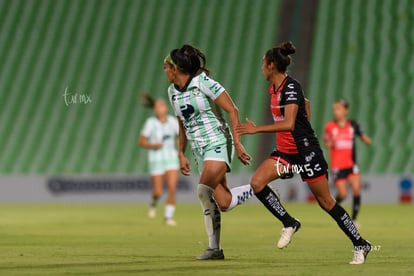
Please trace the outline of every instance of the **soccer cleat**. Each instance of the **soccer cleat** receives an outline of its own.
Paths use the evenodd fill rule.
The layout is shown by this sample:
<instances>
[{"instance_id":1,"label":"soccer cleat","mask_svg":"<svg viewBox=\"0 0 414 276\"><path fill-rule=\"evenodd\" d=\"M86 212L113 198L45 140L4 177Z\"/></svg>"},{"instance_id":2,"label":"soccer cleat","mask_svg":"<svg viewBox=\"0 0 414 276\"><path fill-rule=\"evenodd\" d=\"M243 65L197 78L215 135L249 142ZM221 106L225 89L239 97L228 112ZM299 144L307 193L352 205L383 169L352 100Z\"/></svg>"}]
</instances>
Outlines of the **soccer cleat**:
<instances>
[{"instance_id":1,"label":"soccer cleat","mask_svg":"<svg viewBox=\"0 0 414 276\"><path fill-rule=\"evenodd\" d=\"M205 252L197 257L197 260L223 260L224 258L224 254L222 249L215 249L208 248Z\"/></svg>"},{"instance_id":2,"label":"soccer cleat","mask_svg":"<svg viewBox=\"0 0 414 276\"><path fill-rule=\"evenodd\" d=\"M152 207L150 207L148 213L148 217L152 219L156 217L156 208Z\"/></svg>"},{"instance_id":3,"label":"soccer cleat","mask_svg":"<svg viewBox=\"0 0 414 276\"><path fill-rule=\"evenodd\" d=\"M371 245L369 241L365 241L366 243L362 246L355 246L354 250L354 254L353 259L349 264L356 264L354 265L364 264L366 260L367 256L371 250Z\"/></svg>"},{"instance_id":4,"label":"soccer cleat","mask_svg":"<svg viewBox=\"0 0 414 276\"><path fill-rule=\"evenodd\" d=\"M293 225L288 227L284 227L282 230L281 236L278 242L277 247L280 249L282 249L288 246L288 245L291 241L293 235L300 229L301 225L300 221L296 219L294 219L295 221Z\"/></svg>"},{"instance_id":5,"label":"soccer cleat","mask_svg":"<svg viewBox=\"0 0 414 276\"><path fill-rule=\"evenodd\" d=\"M165 224L168 226L175 226L177 225L176 221L171 218L167 219L165 219Z\"/></svg>"}]
</instances>

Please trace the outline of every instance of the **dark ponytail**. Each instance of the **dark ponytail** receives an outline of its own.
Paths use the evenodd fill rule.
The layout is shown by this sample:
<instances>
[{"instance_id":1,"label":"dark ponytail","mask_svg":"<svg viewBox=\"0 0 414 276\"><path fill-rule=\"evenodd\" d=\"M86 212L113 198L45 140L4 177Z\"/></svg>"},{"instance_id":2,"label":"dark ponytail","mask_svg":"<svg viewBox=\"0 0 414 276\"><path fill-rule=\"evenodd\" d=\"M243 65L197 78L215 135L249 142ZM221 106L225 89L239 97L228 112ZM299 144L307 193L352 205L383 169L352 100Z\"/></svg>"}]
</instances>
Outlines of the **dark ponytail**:
<instances>
[{"instance_id":1,"label":"dark ponytail","mask_svg":"<svg viewBox=\"0 0 414 276\"><path fill-rule=\"evenodd\" d=\"M205 54L195 47L187 44L184 44L181 48L172 50L166 60L173 66L175 66L182 72L191 76L195 76L204 71L208 76L209 71L206 67L206 59Z\"/></svg>"},{"instance_id":2,"label":"dark ponytail","mask_svg":"<svg viewBox=\"0 0 414 276\"><path fill-rule=\"evenodd\" d=\"M286 72L288 66L290 65L291 61L291 57L290 55L295 53L296 49L292 42L288 41L290 42L283 42L277 47L268 50L265 55L265 59L267 64L274 63L278 71L278 72L282 73Z\"/></svg>"},{"instance_id":3,"label":"dark ponytail","mask_svg":"<svg viewBox=\"0 0 414 276\"><path fill-rule=\"evenodd\" d=\"M148 94L144 93L143 95L142 93L142 97L144 100L144 104L143 102L144 107L150 108L154 108L155 104L155 99L153 98Z\"/></svg>"}]
</instances>

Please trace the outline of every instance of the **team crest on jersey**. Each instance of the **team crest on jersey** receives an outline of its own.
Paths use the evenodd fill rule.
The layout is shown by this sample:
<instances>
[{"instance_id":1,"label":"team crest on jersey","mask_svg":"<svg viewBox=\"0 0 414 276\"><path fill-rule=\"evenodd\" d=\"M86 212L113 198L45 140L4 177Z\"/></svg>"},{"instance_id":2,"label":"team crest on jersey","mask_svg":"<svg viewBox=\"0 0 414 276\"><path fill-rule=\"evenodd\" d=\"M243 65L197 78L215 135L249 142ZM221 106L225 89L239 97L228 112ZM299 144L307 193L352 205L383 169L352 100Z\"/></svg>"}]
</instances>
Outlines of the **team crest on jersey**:
<instances>
[{"instance_id":1,"label":"team crest on jersey","mask_svg":"<svg viewBox=\"0 0 414 276\"><path fill-rule=\"evenodd\" d=\"M201 92L199 88L198 87L194 87L196 88L192 89L191 93L193 94L191 95L197 96L195 97L200 96L201 96Z\"/></svg>"}]
</instances>

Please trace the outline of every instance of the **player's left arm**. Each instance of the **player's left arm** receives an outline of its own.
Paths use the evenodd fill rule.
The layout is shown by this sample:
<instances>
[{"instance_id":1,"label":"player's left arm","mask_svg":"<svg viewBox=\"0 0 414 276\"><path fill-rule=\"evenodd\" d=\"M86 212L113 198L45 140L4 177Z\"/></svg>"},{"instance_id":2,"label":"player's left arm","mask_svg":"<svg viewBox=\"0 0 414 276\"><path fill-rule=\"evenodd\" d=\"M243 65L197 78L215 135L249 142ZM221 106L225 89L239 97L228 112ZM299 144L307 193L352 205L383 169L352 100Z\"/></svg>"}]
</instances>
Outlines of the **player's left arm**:
<instances>
[{"instance_id":1,"label":"player's left arm","mask_svg":"<svg viewBox=\"0 0 414 276\"><path fill-rule=\"evenodd\" d=\"M351 121L352 124L354 128L355 132L356 135L360 138L362 142L368 145L370 145L372 143L372 139L364 133L362 129L358 123L354 121Z\"/></svg>"},{"instance_id":2,"label":"player's left arm","mask_svg":"<svg viewBox=\"0 0 414 276\"><path fill-rule=\"evenodd\" d=\"M229 95L225 90L216 98L215 103L221 108L229 114L230 124L231 129L233 136L233 140L234 144L237 154L238 159L245 165L249 165L250 163L251 157L246 151L240 140L240 135L235 131L236 126L240 124L239 116L239 112L237 107Z\"/></svg>"},{"instance_id":3,"label":"player's left arm","mask_svg":"<svg viewBox=\"0 0 414 276\"><path fill-rule=\"evenodd\" d=\"M372 143L372 139L368 136L366 134L362 134L360 137L360 138L362 141L364 143L368 145L370 145Z\"/></svg>"},{"instance_id":4,"label":"player's left arm","mask_svg":"<svg viewBox=\"0 0 414 276\"><path fill-rule=\"evenodd\" d=\"M311 111L310 100L306 98L305 99L305 109L308 121L309 123L311 119Z\"/></svg>"}]
</instances>

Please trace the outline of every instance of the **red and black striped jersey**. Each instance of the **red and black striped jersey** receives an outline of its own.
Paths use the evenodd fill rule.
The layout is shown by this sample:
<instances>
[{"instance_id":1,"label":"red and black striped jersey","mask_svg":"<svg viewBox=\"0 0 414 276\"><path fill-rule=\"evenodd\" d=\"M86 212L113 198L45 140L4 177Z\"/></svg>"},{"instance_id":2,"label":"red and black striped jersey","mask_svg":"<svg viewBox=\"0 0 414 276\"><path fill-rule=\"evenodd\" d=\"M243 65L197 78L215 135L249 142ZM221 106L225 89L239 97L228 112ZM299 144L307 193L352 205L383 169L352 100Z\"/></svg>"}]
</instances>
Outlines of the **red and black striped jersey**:
<instances>
[{"instance_id":1,"label":"red and black striped jersey","mask_svg":"<svg viewBox=\"0 0 414 276\"><path fill-rule=\"evenodd\" d=\"M298 110L295 121L295 126L293 131L276 132L276 150L282 152L290 154L296 154L302 151L312 150L310 149L320 148L320 145L314 131L309 123L306 111L304 93L299 82L289 76L288 75L277 89L274 84L270 84L269 91L271 95L271 106L270 106L273 117L275 123L285 120L285 105L294 104L298 105Z\"/></svg>"},{"instance_id":2,"label":"red and black striped jersey","mask_svg":"<svg viewBox=\"0 0 414 276\"><path fill-rule=\"evenodd\" d=\"M352 168L356 163L356 153L355 140L356 136L361 136L363 132L360 127L354 120L349 120L344 127L339 126L335 121L331 121L326 124L325 128L324 139L332 141L332 146L330 149L330 160L332 169L345 169Z\"/></svg>"}]
</instances>

